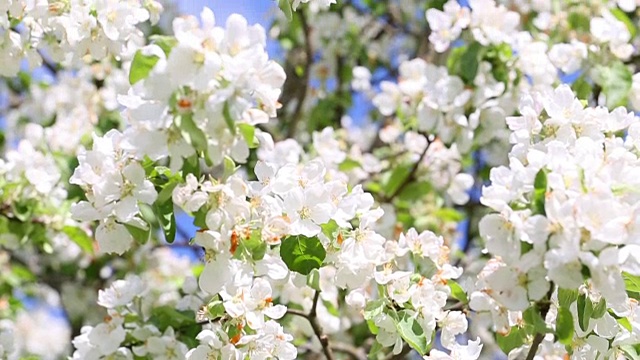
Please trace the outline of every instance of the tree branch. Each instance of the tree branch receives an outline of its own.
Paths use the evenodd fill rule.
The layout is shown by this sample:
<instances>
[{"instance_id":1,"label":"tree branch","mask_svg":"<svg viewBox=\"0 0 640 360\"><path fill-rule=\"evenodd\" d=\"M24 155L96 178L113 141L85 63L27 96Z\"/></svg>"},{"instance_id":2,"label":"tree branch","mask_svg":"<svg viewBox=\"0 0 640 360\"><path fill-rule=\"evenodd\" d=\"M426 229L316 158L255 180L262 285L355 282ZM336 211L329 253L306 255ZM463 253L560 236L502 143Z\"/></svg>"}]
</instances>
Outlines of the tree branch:
<instances>
[{"instance_id":1,"label":"tree branch","mask_svg":"<svg viewBox=\"0 0 640 360\"><path fill-rule=\"evenodd\" d=\"M289 314L299 316L306 318L309 322L316 336L319 340L323 348L323 352L327 360L334 360L335 358L333 354L332 347L329 343L329 340L327 335L323 333L322 327L320 325L317 318L317 306L320 296L320 291L316 291L314 296L313 303L311 310L308 314L296 309L288 309L287 312Z\"/></svg>"},{"instance_id":2,"label":"tree branch","mask_svg":"<svg viewBox=\"0 0 640 360\"><path fill-rule=\"evenodd\" d=\"M542 319L545 318L549 310L551 304L549 300L550 300L552 295L554 291L555 286L553 282L550 283L550 288L546 296L541 300L536 303L536 306L541 305L540 312ZM527 355L526 360L533 360L536 354L539 347L546 334L537 332L532 342L531 346Z\"/></svg>"}]
</instances>

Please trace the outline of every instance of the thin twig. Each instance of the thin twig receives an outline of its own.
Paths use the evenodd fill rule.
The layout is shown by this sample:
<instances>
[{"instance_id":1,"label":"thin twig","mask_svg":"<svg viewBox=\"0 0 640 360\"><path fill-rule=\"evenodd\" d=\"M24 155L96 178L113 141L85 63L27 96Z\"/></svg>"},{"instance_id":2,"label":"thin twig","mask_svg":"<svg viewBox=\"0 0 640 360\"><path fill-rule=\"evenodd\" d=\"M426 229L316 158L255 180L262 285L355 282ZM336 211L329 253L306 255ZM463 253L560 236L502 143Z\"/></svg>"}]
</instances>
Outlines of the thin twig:
<instances>
[{"instance_id":1,"label":"thin twig","mask_svg":"<svg viewBox=\"0 0 640 360\"><path fill-rule=\"evenodd\" d=\"M555 288L553 281L550 285L549 291L546 296L542 300L538 301L536 305L540 307L540 313L542 318L545 318L550 308L551 303L550 300ZM526 360L533 360L536 354L539 347L546 334L537 332L532 342L531 346L527 355Z\"/></svg>"},{"instance_id":2,"label":"thin twig","mask_svg":"<svg viewBox=\"0 0 640 360\"><path fill-rule=\"evenodd\" d=\"M311 310L308 314L296 309L288 309L287 312L289 314L299 316L306 318L309 322L316 336L319 340L322 346L324 354L327 360L334 360L335 358L333 354L332 348L329 342L328 336L324 334L321 326L318 321L317 316L317 305L319 301L320 297L320 291L316 291L314 296L313 303Z\"/></svg>"},{"instance_id":3,"label":"thin twig","mask_svg":"<svg viewBox=\"0 0 640 360\"><path fill-rule=\"evenodd\" d=\"M545 336L546 335L537 332L534 338L529 351L527 355L526 360L532 360L534 359L537 352L537 350L539 346L543 340Z\"/></svg>"}]
</instances>

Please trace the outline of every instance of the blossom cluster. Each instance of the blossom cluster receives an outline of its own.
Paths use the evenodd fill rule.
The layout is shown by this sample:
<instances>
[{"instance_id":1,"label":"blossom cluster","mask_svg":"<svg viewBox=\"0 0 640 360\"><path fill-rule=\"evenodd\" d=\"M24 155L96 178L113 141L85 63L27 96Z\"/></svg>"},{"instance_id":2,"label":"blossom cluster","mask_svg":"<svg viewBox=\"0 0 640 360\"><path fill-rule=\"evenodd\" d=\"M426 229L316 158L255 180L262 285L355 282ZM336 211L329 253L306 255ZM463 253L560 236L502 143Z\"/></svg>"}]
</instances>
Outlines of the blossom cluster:
<instances>
[{"instance_id":1,"label":"blossom cluster","mask_svg":"<svg viewBox=\"0 0 640 360\"><path fill-rule=\"evenodd\" d=\"M13 76L18 73L22 60L26 59L32 68L40 65L43 61L41 52L46 53L46 59L70 66L77 66L86 61L105 58L108 54L119 57L127 52L127 48L135 48L137 43L144 41L144 37L137 25L149 20L157 22L163 5L154 0L144 0L116 1L112 0L98 1L93 0L81 1L40 1L6 0L0 7L0 29L3 35L0 50L0 57L4 65L0 68L0 74L4 76Z\"/></svg>"},{"instance_id":2,"label":"blossom cluster","mask_svg":"<svg viewBox=\"0 0 640 360\"><path fill-rule=\"evenodd\" d=\"M172 158L170 168L174 171L181 169L184 159L194 156L201 156L211 165L220 164L227 155L237 162L244 163L249 155L249 148L254 146L254 125L267 123L276 113L276 109L281 105L277 102L285 76L282 67L269 59L265 49L266 44L265 31L260 25L250 25L241 15L232 15L227 19L226 28L217 26L212 10L206 9L201 14L202 24L194 17L176 18L173 23L174 39L169 40L163 39L138 51L133 60L130 79L134 85L128 94L118 97L120 103L126 107L125 116L129 126L123 135L132 145L128 151L138 159L149 158L154 161L168 157Z\"/></svg>"},{"instance_id":3,"label":"blossom cluster","mask_svg":"<svg viewBox=\"0 0 640 360\"><path fill-rule=\"evenodd\" d=\"M637 117L623 108L610 111L605 108L585 108L568 86L562 85L552 92L531 94L521 101L520 116L508 118L507 122L512 132L511 140L514 144L508 165L491 169L491 184L483 189L482 203L497 212L485 216L478 225L487 249L493 257L482 271L476 285L478 290L471 295L471 308L480 311L491 311L498 331L508 332L515 312L525 311L535 302L543 299L558 286L558 298L564 289L579 289L595 303L601 299L612 312L602 314L584 322L575 302L571 309L575 320L584 332L577 332L575 337L585 339L581 346L576 341L575 350L587 354L615 352L616 347L637 342L639 335L635 329L622 326L613 318L628 317L634 325L636 301L626 294L624 275L638 276L638 246L635 242L637 197L634 190L637 186L637 130L640 123ZM612 339L611 343L602 348L601 338Z\"/></svg>"}]
</instances>

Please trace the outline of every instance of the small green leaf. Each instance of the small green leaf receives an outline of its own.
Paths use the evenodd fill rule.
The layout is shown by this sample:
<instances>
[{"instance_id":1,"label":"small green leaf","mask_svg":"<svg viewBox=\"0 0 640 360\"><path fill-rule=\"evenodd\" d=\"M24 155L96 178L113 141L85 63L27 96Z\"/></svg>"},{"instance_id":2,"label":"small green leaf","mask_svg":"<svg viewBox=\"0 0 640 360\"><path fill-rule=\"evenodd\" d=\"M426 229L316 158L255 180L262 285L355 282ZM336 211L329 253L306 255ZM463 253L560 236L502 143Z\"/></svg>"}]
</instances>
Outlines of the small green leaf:
<instances>
[{"instance_id":1,"label":"small green leaf","mask_svg":"<svg viewBox=\"0 0 640 360\"><path fill-rule=\"evenodd\" d=\"M622 272L622 274L624 281L626 290L630 292L640 292L640 276L636 276L631 274L627 272Z\"/></svg>"},{"instance_id":2,"label":"small green leaf","mask_svg":"<svg viewBox=\"0 0 640 360\"><path fill-rule=\"evenodd\" d=\"M589 325L590 320L593 312L593 305L590 299L587 295L582 294L578 297L577 301L578 321L580 328L584 331L586 331Z\"/></svg>"},{"instance_id":3,"label":"small green leaf","mask_svg":"<svg viewBox=\"0 0 640 360\"><path fill-rule=\"evenodd\" d=\"M558 291L558 298L559 304L561 307L565 307L570 308L571 305L578 299L579 293L577 289L571 289L559 288Z\"/></svg>"},{"instance_id":4,"label":"small green leaf","mask_svg":"<svg viewBox=\"0 0 640 360\"><path fill-rule=\"evenodd\" d=\"M545 215L545 206L547 186L547 175L545 169L542 169L538 171L534 180L534 191L532 203L534 212L537 214Z\"/></svg>"},{"instance_id":5,"label":"small green leaf","mask_svg":"<svg viewBox=\"0 0 640 360\"><path fill-rule=\"evenodd\" d=\"M144 229L140 228L134 225L124 223L126 224L122 224L124 225L128 231L139 244L144 244L149 240L150 234L150 229L148 225L146 229Z\"/></svg>"},{"instance_id":6,"label":"small green leaf","mask_svg":"<svg viewBox=\"0 0 640 360\"><path fill-rule=\"evenodd\" d=\"M440 208L432 212L433 216L445 221L458 222L462 221L465 217L465 215L461 212L455 209L451 208Z\"/></svg>"},{"instance_id":7,"label":"small green leaf","mask_svg":"<svg viewBox=\"0 0 640 360\"><path fill-rule=\"evenodd\" d=\"M533 328L533 332L544 334L550 331L544 319L543 319L537 306L532 306L527 309L523 314L523 318L526 324Z\"/></svg>"},{"instance_id":8,"label":"small green leaf","mask_svg":"<svg viewBox=\"0 0 640 360\"><path fill-rule=\"evenodd\" d=\"M132 85L143 79L147 78L149 74L160 58L154 55L143 55L140 49L135 54L131 64L129 77L129 81L131 85Z\"/></svg>"},{"instance_id":9,"label":"small green leaf","mask_svg":"<svg viewBox=\"0 0 640 360\"><path fill-rule=\"evenodd\" d=\"M161 306L161 307L152 308L149 322L153 324L162 332L163 332L170 326L175 329L180 328L186 328L190 326L195 326L195 314L191 311L181 311L177 310L172 306Z\"/></svg>"},{"instance_id":10,"label":"small green leaf","mask_svg":"<svg viewBox=\"0 0 640 360\"><path fill-rule=\"evenodd\" d=\"M248 238L243 239L239 242L239 246L235 254L239 258L246 254L250 256L254 261L258 261L263 259L265 255L268 246L266 242L262 240L261 231L258 229L254 229Z\"/></svg>"},{"instance_id":11,"label":"small green leaf","mask_svg":"<svg viewBox=\"0 0 640 360\"><path fill-rule=\"evenodd\" d=\"M450 288L451 290L451 296L456 299L464 303L468 303L468 299L467 295L460 285L456 282L452 280L448 280L447 284Z\"/></svg>"},{"instance_id":12,"label":"small green leaf","mask_svg":"<svg viewBox=\"0 0 640 360\"><path fill-rule=\"evenodd\" d=\"M318 269L312 269L307 278L307 285L313 289L317 291L320 291L320 274Z\"/></svg>"},{"instance_id":13,"label":"small green leaf","mask_svg":"<svg viewBox=\"0 0 640 360\"><path fill-rule=\"evenodd\" d=\"M339 164L338 169L343 172L347 172L354 169L362 167L361 166L361 165L358 161L348 158L346 158L343 162Z\"/></svg>"},{"instance_id":14,"label":"small green leaf","mask_svg":"<svg viewBox=\"0 0 640 360\"><path fill-rule=\"evenodd\" d=\"M64 226L62 230L65 234L85 252L92 255L94 251L92 238L83 230L77 227L69 226Z\"/></svg>"},{"instance_id":15,"label":"small green leaf","mask_svg":"<svg viewBox=\"0 0 640 360\"><path fill-rule=\"evenodd\" d=\"M405 187L398 195L398 199L403 201L407 201L414 202L419 199L421 199L429 193L432 189L431 183L424 181L420 182L412 182Z\"/></svg>"},{"instance_id":16,"label":"small green leaf","mask_svg":"<svg viewBox=\"0 0 640 360\"><path fill-rule=\"evenodd\" d=\"M308 275L314 269L320 268L326 256L326 251L320 241L317 237L308 237L301 235L287 237L283 240L280 247L280 254L283 260L289 269L304 275Z\"/></svg>"},{"instance_id":17,"label":"small green leaf","mask_svg":"<svg viewBox=\"0 0 640 360\"><path fill-rule=\"evenodd\" d=\"M391 172L389 176L387 181L383 184L383 190L385 194L390 195L394 194L407 179L410 175L414 164L401 164L394 168Z\"/></svg>"},{"instance_id":18,"label":"small green leaf","mask_svg":"<svg viewBox=\"0 0 640 360\"><path fill-rule=\"evenodd\" d=\"M155 204L153 207L154 212L159 223L163 231L165 237L165 241L172 244L175 239L176 231L176 223L173 202L168 200L167 202L160 204Z\"/></svg>"},{"instance_id":19,"label":"small green leaf","mask_svg":"<svg viewBox=\"0 0 640 360\"><path fill-rule=\"evenodd\" d=\"M153 35L149 37L152 43L160 47L163 51L168 58L171 51L175 46L178 42L176 38L172 36L162 35Z\"/></svg>"},{"instance_id":20,"label":"small green leaf","mask_svg":"<svg viewBox=\"0 0 640 360\"><path fill-rule=\"evenodd\" d=\"M506 354L509 354L512 350L521 346L524 344L524 336L526 336L520 328L514 326L507 335L497 334L496 337L496 341L501 350Z\"/></svg>"},{"instance_id":21,"label":"small green leaf","mask_svg":"<svg viewBox=\"0 0 640 360\"><path fill-rule=\"evenodd\" d=\"M223 178L225 179L234 174L239 167L237 167L234 161L229 156L225 156L223 161L224 167Z\"/></svg>"},{"instance_id":22,"label":"small green leaf","mask_svg":"<svg viewBox=\"0 0 640 360\"><path fill-rule=\"evenodd\" d=\"M193 118L193 115L189 113L190 114L183 114L176 119L178 127L181 129L183 137L198 151L206 151L208 146L206 135L204 133L196 124Z\"/></svg>"},{"instance_id":23,"label":"small green leaf","mask_svg":"<svg viewBox=\"0 0 640 360\"><path fill-rule=\"evenodd\" d=\"M378 315L382 314L383 311L385 307L385 301L382 299L377 299L369 301L365 306L364 313L364 318L368 320L374 320Z\"/></svg>"},{"instance_id":24,"label":"small green leaf","mask_svg":"<svg viewBox=\"0 0 640 360\"><path fill-rule=\"evenodd\" d=\"M614 8L609 9L610 13L617 19L623 23L627 28L630 34L632 39L636 37L637 31L636 27L633 21L628 17L626 13L621 10L621 9L613 7Z\"/></svg>"},{"instance_id":25,"label":"small green leaf","mask_svg":"<svg viewBox=\"0 0 640 360\"><path fill-rule=\"evenodd\" d=\"M380 358L380 355L385 348L384 346L377 341L374 341L373 345L369 351L367 358L370 360L375 360Z\"/></svg>"},{"instance_id":26,"label":"small green leaf","mask_svg":"<svg viewBox=\"0 0 640 360\"><path fill-rule=\"evenodd\" d=\"M217 298L216 299L212 301L207 305L208 311L208 316L210 320L215 320L221 318L225 315L226 311L224 307L223 302Z\"/></svg>"},{"instance_id":27,"label":"small green leaf","mask_svg":"<svg viewBox=\"0 0 640 360\"><path fill-rule=\"evenodd\" d=\"M223 108L223 116L226 123L229 129L234 136L236 133L236 124L234 120L231 116L229 104L228 102L225 102Z\"/></svg>"},{"instance_id":28,"label":"small green leaf","mask_svg":"<svg viewBox=\"0 0 640 360\"><path fill-rule=\"evenodd\" d=\"M425 355L428 349L428 342L426 336L422 327L418 321L406 311L400 311L396 326L398 333L407 344L422 355Z\"/></svg>"},{"instance_id":29,"label":"small green leaf","mask_svg":"<svg viewBox=\"0 0 640 360\"><path fill-rule=\"evenodd\" d=\"M632 360L640 360L640 355L636 349L633 345L622 345L624 346L620 346L620 350L622 351L625 356L625 359Z\"/></svg>"},{"instance_id":30,"label":"small green leaf","mask_svg":"<svg viewBox=\"0 0 640 360\"><path fill-rule=\"evenodd\" d=\"M623 318L619 318L615 320L623 327L630 332L631 332L633 328L631 322L625 317Z\"/></svg>"},{"instance_id":31,"label":"small green leaf","mask_svg":"<svg viewBox=\"0 0 640 360\"><path fill-rule=\"evenodd\" d=\"M249 148L255 148L257 147L257 143L255 137L255 127L249 124L243 123L239 123L238 126L240 132L243 137Z\"/></svg>"},{"instance_id":32,"label":"small green leaf","mask_svg":"<svg viewBox=\"0 0 640 360\"><path fill-rule=\"evenodd\" d=\"M336 235L335 233L339 228L339 227L335 220L331 219L329 222L321 225L322 232L328 239L333 240Z\"/></svg>"},{"instance_id":33,"label":"small green leaf","mask_svg":"<svg viewBox=\"0 0 640 360\"><path fill-rule=\"evenodd\" d=\"M568 308L564 307L560 307L558 310L558 315L556 323L556 334L560 342L565 345L570 345L573 339L574 329L574 324L572 314Z\"/></svg>"},{"instance_id":34,"label":"small green leaf","mask_svg":"<svg viewBox=\"0 0 640 360\"><path fill-rule=\"evenodd\" d=\"M293 12L292 5L290 1L291 0L278 0L278 5L281 10L284 14L288 21L291 21L293 18Z\"/></svg>"},{"instance_id":35,"label":"small green leaf","mask_svg":"<svg viewBox=\"0 0 640 360\"><path fill-rule=\"evenodd\" d=\"M606 97L607 105L608 108L612 109L616 107L626 105L628 99L628 95L631 89L632 83L632 73L627 66L620 61L616 61L609 65L606 66L602 65L596 67L596 82L602 87L602 91Z\"/></svg>"},{"instance_id":36,"label":"small green leaf","mask_svg":"<svg viewBox=\"0 0 640 360\"><path fill-rule=\"evenodd\" d=\"M477 74L480 61L481 53L483 49L482 45L478 42L474 42L468 46L467 50L462 55L460 59L460 76L465 82L469 84L473 82Z\"/></svg>"},{"instance_id":37,"label":"small green leaf","mask_svg":"<svg viewBox=\"0 0 640 360\"><path fill-rule=\"evenodd\" d=\"M577 30L583 32L590 32L590 18L582 13L576 12L571 12L568 17L568 22L570 26L573 30Z\"/></svg>"},{"instance_id":38,"label":"small green leaf","mask_svg":"<svg viewBox=\"0 0 640 360\"><path fill-rule=\"evenodd\" d=\"M597 303L593 305L593 311L591 317L591 318L596 319L603 317L607 310L607 306L605 298L601 298Z\"/></svg>"}]
</instances>

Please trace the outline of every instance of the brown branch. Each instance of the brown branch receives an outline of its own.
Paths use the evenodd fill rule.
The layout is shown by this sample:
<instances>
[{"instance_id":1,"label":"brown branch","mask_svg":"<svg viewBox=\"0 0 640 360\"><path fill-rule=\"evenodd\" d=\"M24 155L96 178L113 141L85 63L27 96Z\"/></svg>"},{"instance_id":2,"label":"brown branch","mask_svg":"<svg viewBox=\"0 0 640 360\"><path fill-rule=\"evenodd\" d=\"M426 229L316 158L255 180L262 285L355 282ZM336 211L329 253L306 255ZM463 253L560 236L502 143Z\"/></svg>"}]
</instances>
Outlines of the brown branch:
<instances>
[{"instance_id":1,"label":"brown branch","mask_svg":"<svg viewBox=\"0 0 640 360\"><path fill-rule=\"evenodd\" d=\"M554 291L554 284L552 281L550 284L550 288L546 296L541 300L536 303L536 306L540 306L540 313L543 320L545 318L550 308L551 303L550 300L552 295ZM532 342L531 346L527 355L526 360L533 360L536 354L539 347L546 334L537 332Z\"/></svg>"},{"instance_id":2,"label":"brown branch","mask_svg":"<svg viewBox=\"0 0 640 360\"><path fill-rule=\"evenodd\" d=\"M354 360L367 360L367 355L363 349L357 348L353 346L346 343L338 342L332 342L330 345L331 349L337 352L346 354L350 356Z\"/></svg>"},{"instance_id":3,"label":"brown branch","mask_svg":"<svg viewBox=\"0 0 640 360\"><path fill-rule=\"evenodd\" d=\"M536 334L531 345L531 347L527 355L526 360L532 360L534 359L540 344L543 340L545 335L540 333L536 333Z\"/></svg>"},{"instance_id":4,"label":"brown branch","mask_svg":"<svg viewBox=\"0 0 640 360\"><path fill-rule=\"evenodd\" d=\"M333 354L332 347L329 343L328 335L324 334L321 326L318 321L317 316L317 305L319 301L320 297L320 291L316 291L314 296L313 303L311 310L308 314L296 309L288 309L287 312L289 314L299 316L306 318L309 322L316 336L319 340L322 346L324 354L327 360L334 360L335 358Z\"/></svg>"}]
</instances>

